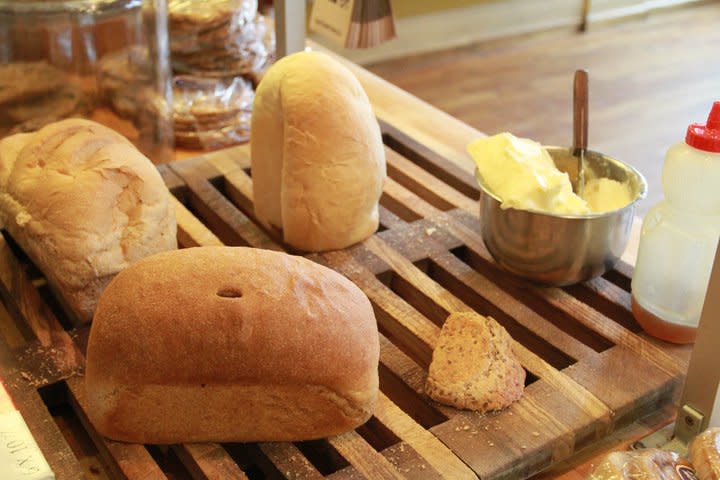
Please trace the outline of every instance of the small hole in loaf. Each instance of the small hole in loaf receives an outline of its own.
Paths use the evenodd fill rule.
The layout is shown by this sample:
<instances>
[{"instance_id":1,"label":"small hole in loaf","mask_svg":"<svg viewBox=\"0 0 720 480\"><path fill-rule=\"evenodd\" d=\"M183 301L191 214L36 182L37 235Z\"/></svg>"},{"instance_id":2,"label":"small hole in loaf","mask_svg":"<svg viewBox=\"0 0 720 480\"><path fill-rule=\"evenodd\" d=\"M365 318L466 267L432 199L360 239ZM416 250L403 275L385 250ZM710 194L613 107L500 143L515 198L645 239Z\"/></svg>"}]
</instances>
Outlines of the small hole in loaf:
<instances>
[{"instance_id":1,"label":"small hole in loaf","mask_svg":"<svg viewBox=\"0 0 720 480\"><path fill-rule=\"evenodd\" d=\"M238 298L242 297L242 293L239 289L233 288L222 288L224 289L220 289L217 293L217 296L225 298Z\"/></svg>"}]
</instances>

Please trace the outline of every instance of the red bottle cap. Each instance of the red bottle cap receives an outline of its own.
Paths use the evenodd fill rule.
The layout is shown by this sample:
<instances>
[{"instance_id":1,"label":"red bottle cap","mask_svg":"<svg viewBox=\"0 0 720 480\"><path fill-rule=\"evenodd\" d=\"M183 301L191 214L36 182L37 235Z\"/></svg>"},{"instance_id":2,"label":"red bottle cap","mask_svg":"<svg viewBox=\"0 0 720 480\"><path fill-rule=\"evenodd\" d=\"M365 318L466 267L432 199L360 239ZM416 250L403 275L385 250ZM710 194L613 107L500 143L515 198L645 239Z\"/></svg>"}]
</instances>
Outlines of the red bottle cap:
<instances>
[{"instance_id":1,"label":"red bottle cap","mask_svg":"<svg viewBox=\"0 0 720 480\"><path fill-rule=\"evenodd\" d=\"M709 152L720 153L720 101L715 101L705 125L694 123L688 127L685 140L686 144L698 149Z\"/></svg>"}]
</instances>

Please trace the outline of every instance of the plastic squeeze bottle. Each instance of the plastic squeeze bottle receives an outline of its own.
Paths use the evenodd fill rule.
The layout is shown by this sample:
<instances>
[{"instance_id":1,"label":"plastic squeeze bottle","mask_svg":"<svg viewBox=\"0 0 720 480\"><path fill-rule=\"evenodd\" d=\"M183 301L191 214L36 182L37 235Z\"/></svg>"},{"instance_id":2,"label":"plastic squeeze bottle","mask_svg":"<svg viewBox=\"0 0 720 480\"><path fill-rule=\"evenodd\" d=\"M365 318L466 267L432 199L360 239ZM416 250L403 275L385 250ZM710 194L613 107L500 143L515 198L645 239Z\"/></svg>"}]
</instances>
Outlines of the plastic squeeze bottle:
<instances>
[{"instance_id":1,"label":"plastic squeeze bottle","mask_svg":"<svg viewBox=\"0 0 720 480\"><path fill-rule=\"evenodd\" d=\"M632 281L632 310L636 319L646 332L658 338L675 343L690 343L694 341L720 233L720 101L715 101L705 125L692 124L688 127L685 140L672 146L667 152L662 172L662 185L665 198L648 212L643 222L636 266Z\"/></svg>"}]
</instances>

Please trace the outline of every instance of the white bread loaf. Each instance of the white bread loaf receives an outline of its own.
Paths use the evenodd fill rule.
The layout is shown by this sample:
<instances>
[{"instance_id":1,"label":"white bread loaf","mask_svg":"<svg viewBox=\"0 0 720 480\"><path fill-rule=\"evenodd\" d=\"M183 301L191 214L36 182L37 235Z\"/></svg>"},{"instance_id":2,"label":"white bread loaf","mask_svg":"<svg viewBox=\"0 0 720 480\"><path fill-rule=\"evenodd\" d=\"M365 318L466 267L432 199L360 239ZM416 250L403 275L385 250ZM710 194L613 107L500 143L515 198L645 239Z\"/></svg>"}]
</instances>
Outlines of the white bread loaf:
<instances>
[{"instance_id":1,"label":"white bread loaf","mask_svg":"<svg viewBox=\"0 0 720 480\"><path fill-rule=\"evenodd\" d=\"M85 383L89 419L100 433L112 439L141 443L285 441L319 438L345 432L365 422L372 414L378 391L379 336L371 304L362 291L342 275L302 257L272 251L242 247L200 247L157 254L136 263L117 275L102 295L93 323L88 344Z\"/></svg>"},{"instance_id":2,"label":"white bread loaf","mask_svg":"<svg viewBox=\"0 0 720 480\"><path fill-rule=\"evenodd\" d=\"M87 120L69 119L49 125L34 133L13 135L0 141L0 224L23 249L45 275L50 285L70 311L81 321L90 321L101 292L113 276L134 261L157 252L176 248L176 220L169 192L154 165L126 139L109 128Z\"/></svg>"},{"instance_id":3,"label":"white bread loaf","mask_svg":"<svg viewBox=\"0 0 720 480\"><path fill-rule=\"evenodd\" d=\"M384 152L380 130L367 97L359 82L348 69L325 54L314 52L301 52L283 58L270 68L259 85L254 101L251 126L251 155L255 216L267 227L281 229L285 243L304 251L320 251L345 248L368 237L378 228L378 205L386 172Z\"/></svg>"}]
</instances>

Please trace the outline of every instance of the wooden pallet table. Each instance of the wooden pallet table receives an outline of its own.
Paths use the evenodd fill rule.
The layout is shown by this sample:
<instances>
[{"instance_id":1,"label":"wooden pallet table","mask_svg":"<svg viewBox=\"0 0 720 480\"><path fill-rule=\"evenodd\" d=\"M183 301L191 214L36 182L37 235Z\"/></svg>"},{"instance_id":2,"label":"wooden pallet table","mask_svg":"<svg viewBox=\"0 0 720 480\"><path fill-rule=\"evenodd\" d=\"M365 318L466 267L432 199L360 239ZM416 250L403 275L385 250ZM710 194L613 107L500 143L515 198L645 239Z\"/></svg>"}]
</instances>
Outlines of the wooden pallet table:
<instances>
[{"instance_id":1,"label":"wooden pallet table","mask_svg":"<svg viewBox=\"0 0 720 480\"><path fill-rule=\"evenodd\" d=\"M339 271L358 285L372 301L381 334L380 397L373 418L359 429L331 438L308 442L243 444L131 445L103 439L87 420L82 372L89 326L72 323L54 297L41 274L10 240L0 241L0 296L6 308L0 340L0 375L59 479L80 479L83 475L127 479L248 479L265 478L350 479L525 478L570 458L628 424L669 405L682 382L690 350L649 339L636 324L629 309L631 267L622 263L602 277L567 289L533 286L498 269L484 246L478 230L478 192L463 146L481 134L350 64L368 92L382 126L389 174L381 200L381 229L370 239L346 250L308 255L311 259ZM497 319L514 338L517 355L528 374L523 398L505 411L485 416L436 404L424 395L423 382L442 324L450 312L471 309ZM249 146L238 147L158 167L174 196L178 221L178 240L181 248L225 244L289 251L273 233L262 229L254 217ZM103 460L88 466L87 457Z\"/></svg>"},{"instance_id":2,"label":"wooden pallet table","mask_svg":"<svg viewBox=\"0 0 720 480\"><path fill-rule=\"evenodd\" d=\"M534 286L497 269L478 235L477 188L470 174L383 121L389 175L381 201L381 229L368 240L347 250L308 255L312 259L342 273L362 288L374 306L381 334L380 397L376 413L366 425L344 435L312 442L252 444L192 444L167 447L122 444L101 438L86 418L82 372L88 326L76 326L63 313L39 273L11 242L0 244L0 292L23 343L12 351L5 344L2 375L59 478L77 478L81 469L66 432L53 419L52 412L69 406L113 477L133 479L160 478L524 478L570 456L613 431L669 403L681 382L689 351L650 340L642 334L629 313L629 266L622 264L604 276L581 285L561 289ZM524 398L505 411L486 416L445 407L429 400L423 393L423 383L441 325L450 312L471 309L496 318L515 339L515 349L528 375ZM249 147L243 146L163 166L161 171L176 200L180 247L223 244L287 250L281 241L259 227L253 215Z\"/></svg>"}]
</instances>

